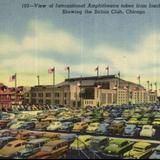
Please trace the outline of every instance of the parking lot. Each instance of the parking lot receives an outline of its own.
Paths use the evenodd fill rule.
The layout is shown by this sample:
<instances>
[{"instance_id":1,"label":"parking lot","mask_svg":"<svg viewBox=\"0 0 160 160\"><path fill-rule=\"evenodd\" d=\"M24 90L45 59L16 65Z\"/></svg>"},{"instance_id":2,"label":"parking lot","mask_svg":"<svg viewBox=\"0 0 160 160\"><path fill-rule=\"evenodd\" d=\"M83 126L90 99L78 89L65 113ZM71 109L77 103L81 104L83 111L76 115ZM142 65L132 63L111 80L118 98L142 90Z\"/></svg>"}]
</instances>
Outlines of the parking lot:
<instances>
[{"instance_id":1,"label":"parking lot","mask_svg":"<svg viewBox=\"0 0 160 160\"><path fill-rule=\"evenodd\" d=\"M141 105L133 105L111 106L102 106L93 108L89 107L81 109L58 106L51 106L47 105L43 106L29 106L31 107L21 106L14 107L9 112L1 111L0 118L0 158L13 158L17 159L21 158L26 159L33 159L43 158L47 159L51 158L66 159L81 159L124 158L134 158L138 159L149 158L155 158L159 157L160 149L160 105L156 104L150 104L148 105L145 104Z\"/></svg>"}]
</instances>

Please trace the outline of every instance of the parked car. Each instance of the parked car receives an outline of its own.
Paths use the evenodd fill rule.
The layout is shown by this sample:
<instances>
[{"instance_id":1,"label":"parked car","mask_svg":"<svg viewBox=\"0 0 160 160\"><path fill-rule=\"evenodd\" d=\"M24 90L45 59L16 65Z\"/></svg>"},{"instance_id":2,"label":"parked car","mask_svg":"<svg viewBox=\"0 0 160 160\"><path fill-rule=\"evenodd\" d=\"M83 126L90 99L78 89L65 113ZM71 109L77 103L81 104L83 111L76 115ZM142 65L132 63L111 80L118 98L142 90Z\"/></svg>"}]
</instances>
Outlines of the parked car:
<instances>
[{"instance_id":1,"label":"parked car","mask_svg":"<svg viewBox=\"0 0 160 160\"><path fill-rule=\"evenodd\" d=\"M153 137L155 135L155 131L156 131L153 127L152 125L143 125L142 130L140 132L140 136L151 137Z\"/></svg>"},{"instance_id":2,"label":"parked car","mask_svg":"<svg viewBox=\"0 0 160 160\"><path fill-rule=\"evenodd\" d=\"M152 123L153 126L158 127L160 126L160 118L155 118L153 122Z\"/></svg>"},{"instance_id":3,"label":"parked car","mask_svg":"<svg viewBox=\"0 0 160 160\"><path fill-rule=\"evenodd\" d=\"M139 124L139 119L137 118L130 118L127 123L128 124L135 124L135 125Z\"/></svg>"},{"instance_id":4,"label":"parked car","mask_svg":"<svg viewBox=\"0 0 160 160\"><path fill-rule=\"evenodd\" d=\"M8 128L13 129L18 129L23 125L24 121L18 121L14 123Z\"/></svg>"},{"instance_id":5,"label":"parked car","mask_svg":"<svg viewBox=\"0 0 160 160\"><path fill-rule=\"evenodd\" d=\"M75 134L60 134L60 137L59 138L65 141L70 144L70 143L74 143L73 142L77 137L77 135Z\"/></svg>"},{"instance_id":6,"label":"parked car","mask_svg":"<svg viewBox=\"0 0 160 160\"><path fill-rule=\"evenodd\" d=\"M110 141L108 145L104 150L105 153L110 156L116 157L120 157L127 151L131 149L134 143L134 142L129 141L122 139L114 139Z\"/></svg>"},{"instance_id":7,"label":"parked car","mask_svg":"<svg viewBox=\"0 0 160 160\"><path fill-rule=\"evenodd\" d=\"M42 130L42 131L46 130L46 129L50 124L50 122L48 121L42 121L38 123L37 123L35 127L36 130Z\"/></svg>"},{"instance_id":8,"label":"parked car","mask_svg":"<svg viewBox=\"0 0 160 160\"><path fill-rule=\"evenodd\" d=\"M58 129L60 131L71 131L74 125L73 122L63 122Z\"/></svg>"},{"instance_id":9,"label":"parked car","mask_svg":"<svg viewBox=\"0 0 160 160\"><path fill-rule=\"evenodd\" d=\"M160 159L160 145L157 146L157 147L153 149L153 153L149 156L149 159Z\"/></svg>"},{"instance_id":10,"label":"parked car","mask_svg":"<svg viewBox=\"0 0 160 160\"><path fill-rule=\"evenodd\" d=\"M70 146L71 149L74 150L83 150L90 145L91 140L93 137L94 136L86 135L80 135L82 136L78 136Z\"/></svg>"},{"instance_id":11,"label":"parked car","mask_svg":"<svg viewBox=\"0 0 160 160\"><path fill-rule=\"evenodd\" d=\"M109 131L108 130L109 135L122 135L124 131L124 127L125 127L124 123L122 122L113 121L109 127L108 129Z\"/></svg>"},{"instance_id":12,"label":"parked car","mask_svg":"<svg viewBox=\"0 0 160 160\"><path fill-rule=\"evenodd\" d=\"M48 127L47 128L48 131L56 131L62 124L62 123L58 121L53 121L55 122L50 123Z\"/></svg>"},{"instance_id":13,"label":"parked car","mask_svg":"<svg viewBox=\"0 0 160 160\"><path fill-rule=\"evenodd\" d=\"M75 132L84 132L88 126L88 123L86 122L78 122L74 124L72 131Z\"/></svg>"},{"instance_id":14,"label":"parked car","mask_svg":"<svg viewBox=\"0 0 160 160\"><path fill-rule=\"evenodd\" d=\"M150 143L144 142L138 142L134 144L131 150L125 153L124 152L124 157L128 159L129 157L129 159L131 158L138 159L147 158L147 157L152 151L152 145Z\"/></svg>"},{"instance_id":15,"label":"parked car","mask_svg":"<svg viewBox=\"0 0 160 160\"><path fill-rule=\"evenodd\" d=\"M149 124L147 125L151 124L151 122L150 118L147 117L143 117L145 118L140 119L138 123L140 125L146 125Z\"/></svg>"},{"instance_id":16,"label":"parked car","mask_svg":"<svg viewBox=\"0 0 160 160\"><path fill-rule=\"evenodd\" d=\"M107 144L108 146L109 139L107 137L103 136L99 136L97 137L93 137L90 142L89 149L90 149L95 152L102 152L104 149Z\"/></svg>"},{"instance_id":17,"label":"parked car","mask_svg":"<svg viewBox=\"0 0 160 160\"><path fill-rule=\"evenodd\" d=\"M22 140L15 140L10 142L1 149L0 150L0 157L11 158L13 158L17 153L19 151L23 150L25 147L25 143L28 141Z\"/></svg>"},{"instance_id":18,"label":"parked car","mask_svg":"<svg viewBox=\"0 0 160 160\"><path fill-rule=\"evenodd\" d=\"M31 156L28 157L28 159L59 159L63 157L69 150L69 146L65 141L61 140L54 140L50 141L43 146L40 151L39 151Z\"/></svg>"},{"instance_id":19,"label":"parked car","mask_svg":"<svg viewBox=\"0 0 160 160\"><path fill-rule=\"evenodd\" d=\"M2 129L6 128L7 124L11 121L9 120L0 120L0 129Z\"/></svg>"},{"instance_id":20,"label":"parked car","mask_svg":"<svg viewBox=\"0 0 160 160\"><path fill-rule=\"evenodd\" d=\"M98 129L100 125L100 123L96 122L92 123L90 123L87 128L86 131L88 133L95 133Z\"/></svg>"},{"instance_id":21,"label":"parked car","mask_svg":"<svg viewBox=\"0 0 160 160\"><path fill-rule=\"evenodd\" d=\"M32 130L34 129L36 124L33 122L26 122L22 123L22 125L17 129L21 129Z\"/></svg>"},{"instance_id":22,"label":"parked car","mask_svg":"<svg viewBox=\"0 0 160 160\"><path fill-rule=\"evenodd\" d=\"M8 137L1 137L0 140L0 149L4 147L5 145L11 141L15 140L15 137L10 136Z\"/></svg>"},{"instance_id":23,"label":"parked car","mask_svg":"<svg viewBox=\"0 0 160 160\"><path fill-rule=\"evenodd\" d=\"M30 156L34 154L39 151L44 144L48 142L49 139L45 138L40 138L42 139L34 139L27 142L26 141L25 148L25 149L18 152L17 153L15 157L17 159L25 159Z\"/></svg>"},{"instance_id":24,"label":"parked car","mask_svg":"<svg viewBox=\"0 0 160 160\"><path fill-rule=\"evenodd\" d=\"M130 137L138 136L140 131L140 128L133 124L127 124L125 127L124 131L123 136L132 136Z\"/></svg>"},{"instance_id":25,"label":"parked car","mask_svg":"<svg viewBox=\"0 0 160 160\"><path fill-rule=\"evenodd\" d=\"M108 130L109 124L107 123L101 123L96 131L96 134L101 135L105 134L106 136L108 134Z\"/></svg>"}]
</instances>

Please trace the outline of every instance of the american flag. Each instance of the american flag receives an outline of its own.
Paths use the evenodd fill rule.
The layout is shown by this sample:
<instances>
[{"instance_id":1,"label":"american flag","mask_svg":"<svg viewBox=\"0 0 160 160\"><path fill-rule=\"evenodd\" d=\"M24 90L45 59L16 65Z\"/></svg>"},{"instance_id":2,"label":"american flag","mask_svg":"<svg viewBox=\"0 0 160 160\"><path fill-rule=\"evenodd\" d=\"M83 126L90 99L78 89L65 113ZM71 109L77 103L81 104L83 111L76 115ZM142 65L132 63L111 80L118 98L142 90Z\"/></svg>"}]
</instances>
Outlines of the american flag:
<instances>
[{"instance_id":1,"label":"american flag","mask_svg":"<svg viewBox=\"0 0 160 160\"><path fill-rule=\"evenodd\" d=\"M65 70L70 70L70 67L69 66L65 66Z\"/></svg>"},{"instance_id":2,"label":"american flag","mask_svg":"<svg viewBox=\"0 0 160 160\"><path fill-rule=\"evenodd\" d=\"M118 77L120 77L120 72L118 72Z\"/></svg>"},{"instance_id":3,"label":"american flag","mask_svg":"<svg viewBox=\"0 0 160 160\"><path fill-rule=\"evenodd\" d=\"M136 78L139 80L140 80L140 75Z\"/></svg>"},{"instance_id":4,"label":"american flag","mask_svg":"<svg viewBox=\"0 0 160 160\"><path fill-rule=\"evenodd\" d=\"M51 74L55 71L55 67L51 68L49 68L48 71L49 74Z\"/></svg>"},{"instance_id":5,"label":"american flag","mask_svg":"<svg viewBox=\"0 0 160 160\"><path fill-rule=\"evenodd\" d=\"M13 74L10 78L10 82L17 80L16 79L16 73L14 76Z\"/></svg>"}]
</instances>

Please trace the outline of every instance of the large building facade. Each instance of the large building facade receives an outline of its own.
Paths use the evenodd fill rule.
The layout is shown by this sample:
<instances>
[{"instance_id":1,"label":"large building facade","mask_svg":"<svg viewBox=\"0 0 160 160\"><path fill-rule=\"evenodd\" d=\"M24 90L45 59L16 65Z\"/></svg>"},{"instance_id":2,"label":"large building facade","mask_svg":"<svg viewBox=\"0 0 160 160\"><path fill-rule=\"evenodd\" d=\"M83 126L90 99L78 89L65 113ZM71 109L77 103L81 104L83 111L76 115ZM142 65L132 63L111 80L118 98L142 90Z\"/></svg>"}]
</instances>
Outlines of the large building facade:
<instances>
[{"instance_id":1,"label":"large building facade","mask_svg":"<svg viewBox=\"0 0 160 160\"><path fill-rule=\"evenodd\" d=\"M151 103L155 103L157 100L157 91L146 90L143 86L136 84L132 82L126 81L117 77L114 75L111 75L107 76L101 76L73 78L67 79L65 81L54 86L52 85L44 85L31 87L31 89L25 99L26 103L35 104L59 104L67 106L78 107L95 106L99 105L102 106L111 105L134 104Z\"/></svg>"}]
</instances>

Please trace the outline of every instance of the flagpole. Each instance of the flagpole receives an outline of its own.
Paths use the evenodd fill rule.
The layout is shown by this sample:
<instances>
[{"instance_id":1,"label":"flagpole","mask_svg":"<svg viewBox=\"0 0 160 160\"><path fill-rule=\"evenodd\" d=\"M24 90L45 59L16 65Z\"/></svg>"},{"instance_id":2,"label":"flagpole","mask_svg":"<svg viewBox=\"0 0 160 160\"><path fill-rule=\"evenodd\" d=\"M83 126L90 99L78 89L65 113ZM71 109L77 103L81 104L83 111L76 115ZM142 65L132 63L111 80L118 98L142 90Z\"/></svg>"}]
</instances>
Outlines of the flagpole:
<instances>
[{"instance_id":1,"label":"flagpole","mask_svg":"<svg viewBox=\"0 0 160 160\"><path fill-rule=\"evenodd\" d=\"M68 66L68 80L70 77L70 68Z\"/></svg>"},{"instance_id":2,"label":"flagpole","mask_svg":"<svg viewBox=\"0 0 160 160\"><path fill-rule=\"evenodd\" d=\"M16 91L17 85L17 74L15 72L15 104L16 106L17 99L17 95Z\"/></svg>"},{"instance_id":3,"label":"flagpole","mask_svg":"<svg viewBox=\"0 0 160 160\"><path fill-rule=\"evenodd\" d=\"M38 83L38 87L40 84L40 77L41 76L37 75Z\"/></svg>"},{"instance_id":4,"label":"flagpole","mask_svg":"<svg viewBox=\"0 0 160 160\"><path fill-rule=\"evenodd\" d=\"M147 85L148 91L149 93L149 84L150 86L149 81L147 81Z\"/></svg>"},{"instance_id":5,"label":"flagpole","mask_svg":"<svg viewBox=\"0 0 160 160\"><path fill-rule=\"evenodd\" d=\"M140 74L138 77L139 84L140 86Z\"/></svg>"},{"instance_id":6,"label":"flagpole","mask_svg":"<svg viewBox=\"0 0 160 160\"><path fill-rule=\"evenodd\" d=\"M53 68L53 73L52 71L53 75L53 104L55 104L54 95L55 83L55 68Z\"/></svg>"}]
</instances>

